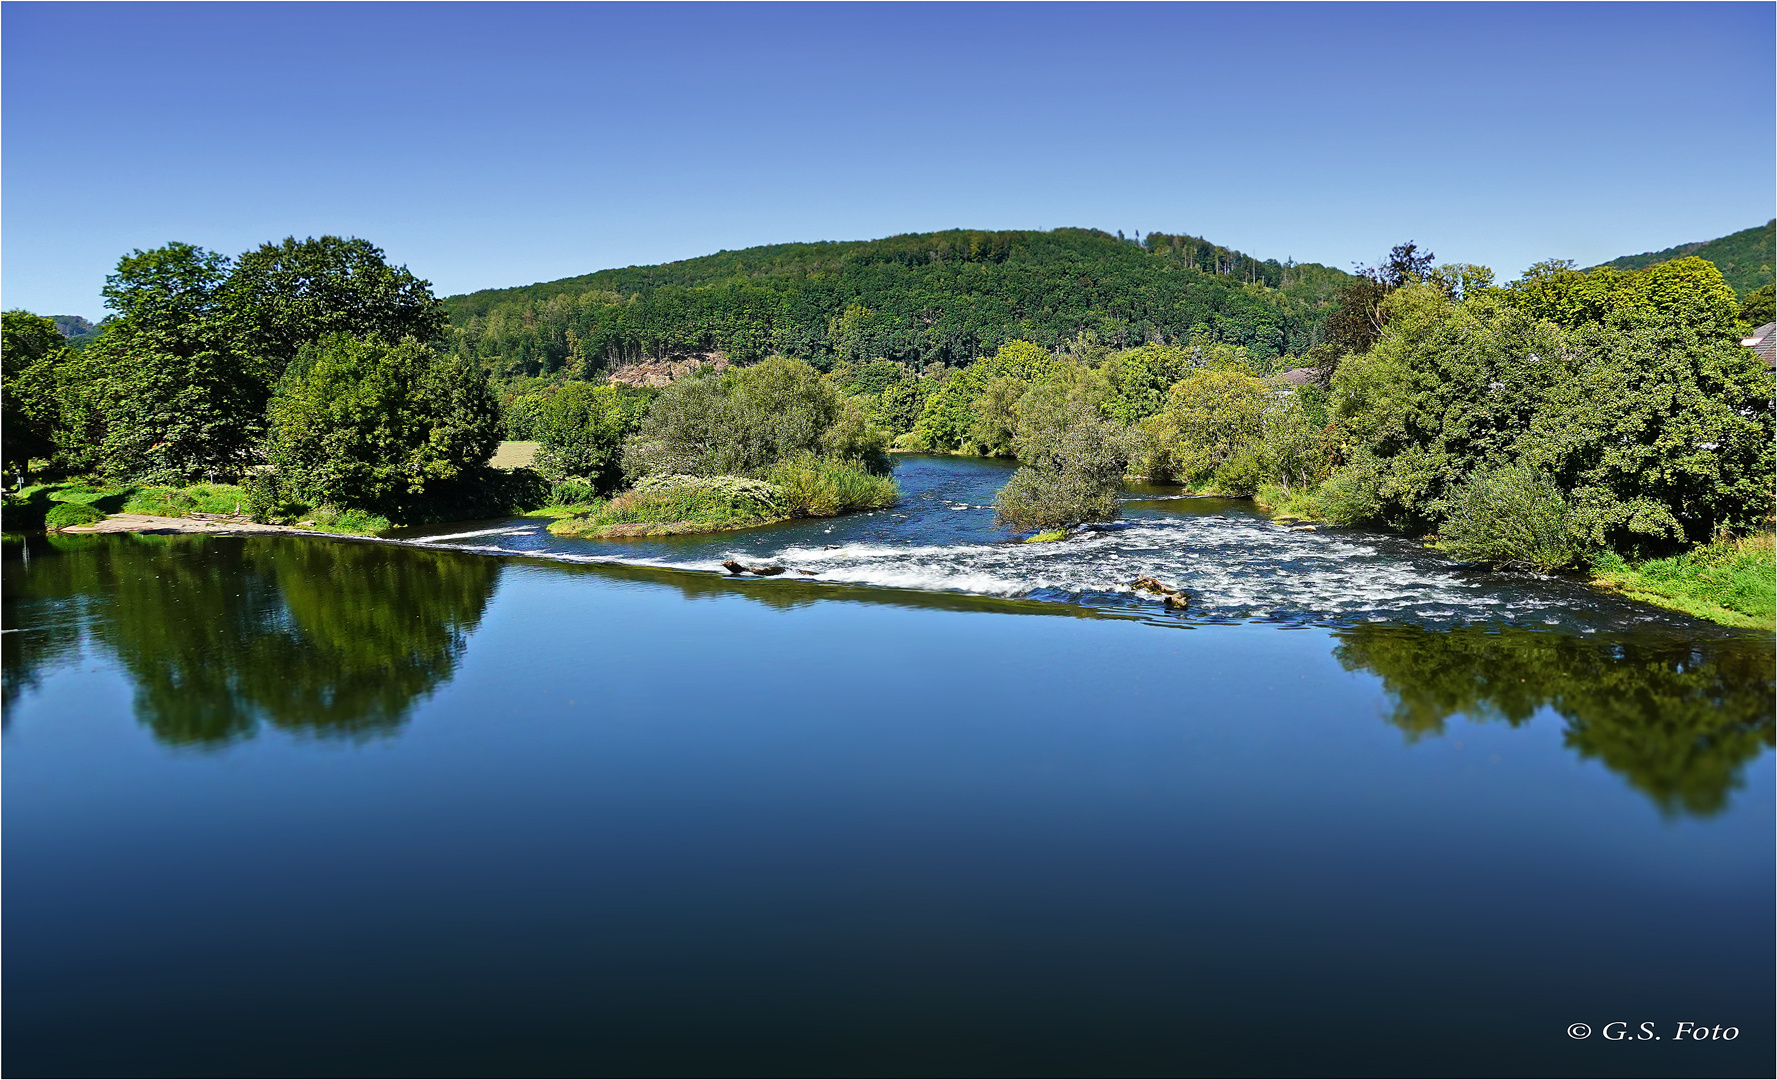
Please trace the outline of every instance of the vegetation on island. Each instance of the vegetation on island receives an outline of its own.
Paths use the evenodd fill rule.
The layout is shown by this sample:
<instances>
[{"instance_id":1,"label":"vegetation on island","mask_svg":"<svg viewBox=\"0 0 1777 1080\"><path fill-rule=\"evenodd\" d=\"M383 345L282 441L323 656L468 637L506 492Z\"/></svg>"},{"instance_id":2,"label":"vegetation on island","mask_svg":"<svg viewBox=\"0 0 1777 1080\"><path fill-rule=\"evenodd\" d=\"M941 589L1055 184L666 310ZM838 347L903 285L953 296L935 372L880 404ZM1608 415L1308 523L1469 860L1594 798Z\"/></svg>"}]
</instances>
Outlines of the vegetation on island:
<instances>
[{"instance_id":1,"label":"vegetation on island","mask_svg":"<svg viewBox=\"0 0 1777 1080\"><path fill-rule=\"evenodd\" d=\"M593 423L543 426L538 466L554 484L557 497L584 491L607 496L623 475L635 479L633 488L549 525L551 533L570 536L660 535L746 527L794 517L819 517L889 505L897 498L885 450L886 435L807 362L774 358L719 374L701 370L672 384L647 403L625 405L612 388L599 388L602 408L588 411ZM583 462L591 475L565 473L572 462ZM553 398L543 411L547 417L562 413ZM589 396L574 390L573 399Z\"/></svg>"}]
</instances>

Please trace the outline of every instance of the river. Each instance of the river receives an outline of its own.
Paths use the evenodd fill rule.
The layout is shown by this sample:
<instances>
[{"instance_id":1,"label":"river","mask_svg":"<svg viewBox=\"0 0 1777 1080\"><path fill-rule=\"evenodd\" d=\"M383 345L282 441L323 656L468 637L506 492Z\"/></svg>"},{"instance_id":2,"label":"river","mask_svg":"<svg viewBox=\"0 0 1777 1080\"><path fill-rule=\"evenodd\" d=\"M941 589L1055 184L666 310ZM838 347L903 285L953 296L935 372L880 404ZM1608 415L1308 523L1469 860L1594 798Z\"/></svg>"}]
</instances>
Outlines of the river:
<instances>
[{"instance_id":1,"label":"river","mask_svg":"<svg viewBox=\"0 0 1777 1080\"><path fill-rule=\"evenodd\" d=\"M4 546L5 1069L12 1075L1598 1075L1738 1075L1768 1070L1773 1040L1773 643L1770 635L1725 630L1564 581L1467 569L1402 539L1348 530L1291 531L1242 503L1135 489L1119 523L1058 544L1008 544L987 507L1008 470L992 461L912 457L898 463L902 504L876 513L706 537L600 543L557 539L524 518L409 531L395 544L289 537L99 536L14 539ZM1191 610L1171 616L1128 586L1144 573L1188 590ZM727 557L812 571L767 581L724 578ZM1706 1040L1674 1037L1681 1021L1711 1030Z\"/></svg>"}]
</instances>

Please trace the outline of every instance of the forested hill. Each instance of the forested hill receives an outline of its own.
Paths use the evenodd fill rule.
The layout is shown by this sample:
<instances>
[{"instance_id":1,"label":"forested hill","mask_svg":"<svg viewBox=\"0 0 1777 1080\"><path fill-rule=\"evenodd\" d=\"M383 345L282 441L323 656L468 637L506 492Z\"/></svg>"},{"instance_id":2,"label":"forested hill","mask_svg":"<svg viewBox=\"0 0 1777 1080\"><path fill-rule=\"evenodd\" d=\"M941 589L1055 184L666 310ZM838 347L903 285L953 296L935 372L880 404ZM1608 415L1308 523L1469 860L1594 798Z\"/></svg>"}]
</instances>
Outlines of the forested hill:
<instances>
[{"instance_id":1,"label":"forested hill","mask_svg":"<svg viewBox=\"0 0 1777 1080\"><path fill-rule=\"evenodd\" d=\"M1621 257L1601 265L1622 269L1639 269L1691 255L1706 259L1718 268L1727 282L1742 296L1773 281L1774 262L1777 258L1777 219L1762 226L1746 229L1717 239L1683 244L1660 251Z\"/></svg>"},{"instance_id":2,"label":"forested hill","mask_svg":"<svg viewBox=\"0 0 1777 1080\"><path fill-rule=\"evenodd\" d=\"M1332 296L1349 275L1327 266L1262 260L1189 236L1152 233L1139 243L1096 230L1062 229L1046 232L951 231L866 241L769 245L660 265L616 269L523 287L458 295L445 300L458 346L486 360L499 376L595 371L629 359L720 352L742 363L777 353L825 364L838 360L884 358L918 364L969 362L1018 337L1052 348L1085 333L1110 346L1203 338L1246 346L1262 358L1305 351L1321 339Z\"/></svg>"}]
</instances>

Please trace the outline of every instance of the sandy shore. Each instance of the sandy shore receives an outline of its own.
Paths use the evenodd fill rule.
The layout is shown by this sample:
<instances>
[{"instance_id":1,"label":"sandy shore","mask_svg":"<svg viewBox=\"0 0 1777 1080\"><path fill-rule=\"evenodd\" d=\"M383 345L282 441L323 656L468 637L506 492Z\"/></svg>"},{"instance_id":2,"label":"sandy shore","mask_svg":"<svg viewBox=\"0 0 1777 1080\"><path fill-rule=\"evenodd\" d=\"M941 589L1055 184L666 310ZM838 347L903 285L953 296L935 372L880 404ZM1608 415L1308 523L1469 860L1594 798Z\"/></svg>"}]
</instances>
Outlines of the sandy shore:
<instances>
[{"instance_id":1,"label":"sandy shore","mask_svg":"<svg viewBox=\"0 0 1777 1080\"><path fill-rule=\"evenodd\" d=\"M114 514L102 521L86 525L68 527L59 531L72 534L107 533L207 534L224 535L252 533L288 533L308 535L330 535L315 529L263 524L238 517L177 518L138 514Z\"/></svg>"}]
</instances>

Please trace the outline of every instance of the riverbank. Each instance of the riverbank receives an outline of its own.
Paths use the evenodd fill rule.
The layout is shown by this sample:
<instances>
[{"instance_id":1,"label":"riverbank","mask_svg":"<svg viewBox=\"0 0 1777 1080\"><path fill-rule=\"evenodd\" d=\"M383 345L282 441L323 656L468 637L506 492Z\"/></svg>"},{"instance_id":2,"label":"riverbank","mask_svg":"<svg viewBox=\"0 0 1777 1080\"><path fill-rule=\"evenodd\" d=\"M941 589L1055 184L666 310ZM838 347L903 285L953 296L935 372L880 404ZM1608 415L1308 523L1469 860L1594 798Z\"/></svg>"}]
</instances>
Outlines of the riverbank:
<instances>
[{"instance_id":1,"label":"riverbank","mask_svg":"<svg viewBox=\"0 0 1777 1080\"><path fill-rule=\"evenodd\" d=\"M1583 577L1591 585L1643 602L1731 627L1777 630L1777 539L1767 536L1718 541L1669 558L1631 561L1609 552L1591 557ZM1326 521L1313 490L1298 490L1290 494L1272 486L1252 496L1256 506L1280 522Z\"/></svg>"},{"instance_id":2,"label":"riverbank","mask_svg":"<svg viewBox=\"0 0 1777 1080\"><path fill-rule=\"evenodd\" d=\"M108 534L129 533L227 535L262 534L266 533L362 537L369 534L348 533L326 530L317 527L274 525L255 522L245 518L207 516L199 517L171 517L145 514L119 513L89 524L64 527L55 531L72 534Z\"/></svg>"},{"instance_id":3,"label":"riverbank","mask_svg":"<svg viewBox=\"0 0 1777 1080\"><path fill-rule=\"evenodd\" d=\"M1777 630L1777 537L1765 536L1719 541L1670 558L1631 563L1612 555L1593 560L1590 584L1648 603L1682 612L1728 626Z\"/></svg>"}]
</instances>

